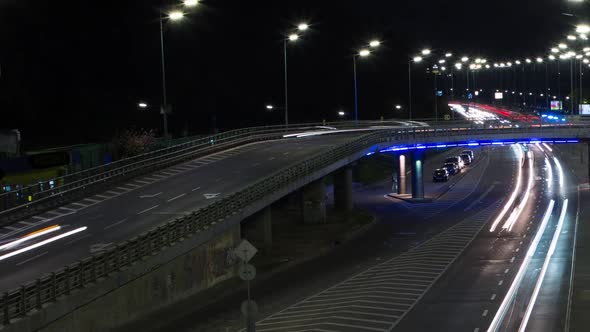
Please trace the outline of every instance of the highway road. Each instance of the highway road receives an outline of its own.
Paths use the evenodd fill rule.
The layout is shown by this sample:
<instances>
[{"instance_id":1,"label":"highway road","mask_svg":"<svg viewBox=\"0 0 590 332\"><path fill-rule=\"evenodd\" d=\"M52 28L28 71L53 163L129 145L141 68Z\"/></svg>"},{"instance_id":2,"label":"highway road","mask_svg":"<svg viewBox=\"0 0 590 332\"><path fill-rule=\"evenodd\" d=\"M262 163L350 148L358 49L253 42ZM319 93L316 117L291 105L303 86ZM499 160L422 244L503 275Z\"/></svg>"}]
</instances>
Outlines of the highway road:
<instances>
[{"instance_id":1,"label":"highway road","mask_svg":"<svg viewBox=\"0 0 590 332\"><path fill-rule=\"evenodd\" d=\"M297 331L314 328L335 331L364 331L360 326L383 330L398 323L434 280L450 263L449 259L458 253L489 219L512 184L515 167L514 155L509 147L487 147L484 154L481 147L476 149L477 158L488 158L471 171L437 202L429 204L413 204L386 197L391 187L390 181L378 187L372 187L354 192L355 205L376 215L378 223L368 232L328 254L253 284L252 293L260 308L259 331ZM185 303L157 315L153 315L127 329L155 331L238 331L244 327L238 304L245 298L245 293L240 292L202 310L190 310L199 304ZM370 285L368 289L359 289L371 273L383 275L380 285ZM400 268L405 270L405 276L395 277ZM428 172L439 164L432 165L427 161ZM427 256L437 252L443 256ZM416 252L421 246L425 252ZM369 324L367 320L379 321ZM454 199L445 199L446 195Z\"/></svg>"},{"instance_id":2,"label":"highway road","mask_svg":"<svg viewBox=\"0 0 590 332\"><path fill-rule=\"evenodd\" d=\"M570 283L573 237L577 207L577 188L573 177L554 156L550 146L531 147L534 154L533 181L528 202L519 217L515 219L512 231L503 228L506 218L501 221L495 230L491 232L492 222L480 234L465 254L396 329L400 331L416 330L490 331L496 329L500 331L560 331L564 329ZM519 195L525 194L529 176L529 159L524 166L522 187ZM565 204L568 205L560 230L556 231ZM563 169L563 178L560 180L560 165ZM553 240L555 253L550 255Z\"/></svg>"},{"instance_id":3,"label":"highway road","mask_svg":"<svg viewBox=\"0 0 590 332\"><path fill-rule=\"evenodd\" d=\"M271 173L334 147L362 133L348 133L316 137L308 137L253 144L208 156L123 183L102 193L31 218L0 230L0 284L0 289L9 290L24 282L32 280L45 272L50 272L89 255L93 252L128 239L162 223L195 210L238 191ZM33 238L38 231L41 236L13 246L7 244L27 234ZM43 245L21 253L19 251L38 244ZM58 224L62 229L47 228ZM43 243L58 237L55 242Z\"/></svg>"}]
</instances>

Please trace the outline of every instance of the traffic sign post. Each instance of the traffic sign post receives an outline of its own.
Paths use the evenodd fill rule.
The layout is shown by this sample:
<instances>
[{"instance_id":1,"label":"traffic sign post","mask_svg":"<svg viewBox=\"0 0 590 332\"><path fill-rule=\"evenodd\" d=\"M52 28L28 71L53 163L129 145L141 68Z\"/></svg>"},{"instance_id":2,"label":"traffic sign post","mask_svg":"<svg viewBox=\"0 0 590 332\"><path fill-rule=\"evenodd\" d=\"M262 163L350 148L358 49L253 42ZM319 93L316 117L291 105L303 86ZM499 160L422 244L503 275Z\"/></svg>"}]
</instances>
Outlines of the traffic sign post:
<instances>
[{"instance_id":1,"label":"traffic sign post","mask_svg":"<svg viewBox=\"0 0 590 332\"><path fill-rule=\"evenodd\" d=\"M258 251L249 241L243 240L234 250L234 255L242 261L242 263L238 271L240 278L247 282L247 300L241 303L241 311L245 317L246 323L246 332L255 332L256 328L255 323L258 310L257 304L251 299L250 288L250 281L254 279L256 275L256 270L254 266L248 263L256 254Z\"/></svg>"}]
</instances>

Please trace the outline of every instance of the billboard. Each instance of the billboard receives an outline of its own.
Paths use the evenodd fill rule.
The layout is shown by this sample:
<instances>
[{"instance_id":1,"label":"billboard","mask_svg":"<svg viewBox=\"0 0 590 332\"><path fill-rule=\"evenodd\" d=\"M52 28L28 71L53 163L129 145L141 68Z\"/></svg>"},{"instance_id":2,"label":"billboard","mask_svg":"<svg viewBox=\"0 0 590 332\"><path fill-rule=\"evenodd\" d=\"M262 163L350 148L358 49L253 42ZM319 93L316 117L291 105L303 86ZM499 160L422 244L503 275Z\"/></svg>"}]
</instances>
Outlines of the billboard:
<instances>
[{"instance_id":1,"label":"billboard","mask_svg":"<svg viewBox=\"0 0 590 332\"><path fill-rule=\"evenodd\" d=\"M500 100L498 99L503 99L503 93L501 92L496 92L495 95L495 99Z\"/></svg>"},{"instance_id":2,"label":"billboard","mask_svg":"<svg viewBox=\"0 0 590 332\"><path fill-rule=\"evenodd\" d=\"M551 101L550 105L550 109L553 111L559 111L563 109L562 101Z\"/></svg>"},{"instance_id":3,"label":"billboard","mask_svg":"<svg viewBox=\"0 0 590 332\"><path fill-rule=\"evenodd\" d=\"M590 104L582 104L580 105L579 106L579 114L582 115L586 116L590 116Z\"/></svg>"}]
</instances>

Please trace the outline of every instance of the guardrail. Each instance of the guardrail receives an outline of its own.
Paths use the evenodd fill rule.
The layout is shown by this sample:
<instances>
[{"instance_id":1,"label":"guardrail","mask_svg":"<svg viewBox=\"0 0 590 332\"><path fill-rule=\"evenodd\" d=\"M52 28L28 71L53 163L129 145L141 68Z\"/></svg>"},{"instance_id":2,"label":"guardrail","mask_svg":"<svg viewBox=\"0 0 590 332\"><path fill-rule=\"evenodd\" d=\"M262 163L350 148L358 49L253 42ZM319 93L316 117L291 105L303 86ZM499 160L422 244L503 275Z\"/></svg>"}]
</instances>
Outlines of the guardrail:
<instances>
[{"instance_id":1,"label":"guardrail","mask_svg":"<svg viewBox=\"0 0 590 332\"><path fill-rule=\"evenodd\" d=\"M347 122L299 124L294 126L276 126L256 127L234 130L161 149L134 157L121 160L54 179L52 183L42 182L9 192L0 194L0 219L5 223L10 222L71 201L88 195L92 188L95 192L103 187L123 179L149 173L198 156L204 153L208 154L239 145L270 139L280 138L282 134L316 128L323 128L336 127L343 129L375 125L397 124L397 122L379 121L363 121L359 122ZM174 162L164 162L168 159ZM177 158L180 154L184 158Z\"/></svg>"},{"instance_id":2,"label":"guardrail","mask_svg":"<svg viewBox=\"0 0 590 332\"><path fill-rule=\"evenodd\" d=\"M417 138L442 138L453 135L474 136L486 136L515 133L542 134L562 135L572 138L588 138L590 134L590 126L560 127L556 126L548 128L530 126L525 128L461 128L446 126L438 128L404 129L382 130L370 133L349 141L327 152L321 153L311 158L280 170L244 189L181 218L176 219L104 251L64 267L25 284L16 289L3 293L0 305L0 323L9 324L11 319L22 317L32 310L41 310L45 304L53 302L75 290L97 282L123 268L166 249L198 232L203 232L213 225L220 223L256 202L300 179L312 173L378 144L406 143Z\"/></svg>"}]
</instances>

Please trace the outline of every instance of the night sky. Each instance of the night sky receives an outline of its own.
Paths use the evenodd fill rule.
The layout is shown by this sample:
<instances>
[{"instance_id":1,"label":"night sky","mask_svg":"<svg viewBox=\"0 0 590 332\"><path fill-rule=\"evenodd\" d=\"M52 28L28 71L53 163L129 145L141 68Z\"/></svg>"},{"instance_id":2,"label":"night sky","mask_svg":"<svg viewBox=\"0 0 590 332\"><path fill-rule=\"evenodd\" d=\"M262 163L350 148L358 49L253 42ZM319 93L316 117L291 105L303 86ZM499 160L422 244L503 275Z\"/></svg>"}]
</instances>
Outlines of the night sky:
<instances>
[{"instance_id":1,"label":"night sky","mask_svg":"<svg viewBox=\"0 0 590 332\"><path fill-rule=\"evenodd\" d=\"M301 21L308 21L312 27L297 43L289 47L289 83L291 122L335 120L340 109L351 115L353 108L352 54L369 39L378 38L385 44L370 58L358 60L359 110L361 119L391 118L397 116L392 107L397 103L407 105L407 60L422 47L430 47L438 54L450 51L456 54L481 55L489 58L544 55L551 44L561 39L580 20L560 14L570 10L559 0L499 0L491 1L455 0L338 1L280 0L266 1L204 0L181 23L168 22L165 27L168 97L174 113L170 118L171 131L177 137L184 131L202 133L254 125L279 124L282 120L282 110L268 113L263 106L269 102L281 107L283 100L283 64L282 43L283 33ZM25 144L36 146L107 141L117 131L131 127L160 129L161 80L158 11L163 2L144 0L96 1L0 0L0 105L1 115L0 128L21 130ZM415 92L416 104L426 93L424 73L417 70ZM140 111L136 105L141 100L150 104L151 108ZM171 1L164 4L165 9L176 3Z\"/></svg>"}]
</instances>

